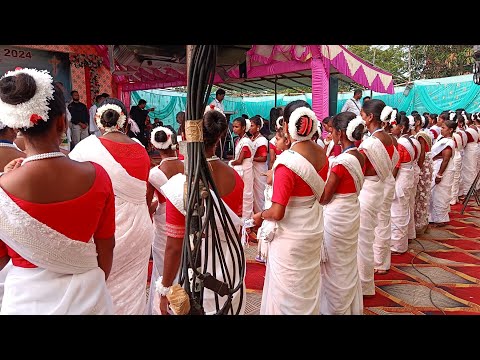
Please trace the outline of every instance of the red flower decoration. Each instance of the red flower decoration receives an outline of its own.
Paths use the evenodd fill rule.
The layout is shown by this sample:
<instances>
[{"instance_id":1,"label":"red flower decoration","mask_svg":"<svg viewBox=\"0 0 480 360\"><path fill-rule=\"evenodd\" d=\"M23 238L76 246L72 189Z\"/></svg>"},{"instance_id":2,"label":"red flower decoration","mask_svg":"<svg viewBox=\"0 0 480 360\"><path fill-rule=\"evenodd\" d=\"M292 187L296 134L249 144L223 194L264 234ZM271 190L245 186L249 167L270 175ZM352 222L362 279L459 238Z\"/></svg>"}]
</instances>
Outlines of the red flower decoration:
<instances>
[{"instance_id":1,"label":"red flower decoration","mask_svg":"<svg viewBox=\"0 0 480 360\"><path fill-rule=\"evenodd\" d=\"M211 103L210 107L213 111L214 109L216 107L212 104Z\"/></svg>"},{"instance_id":2,"label":"red flower decoration","mask_svg":"<svg viewBox=\"0 0 480 360\"><path fill-rule=\"evenodd\" d=\"M37 114L32 114L30 118L30 122L34 123L36 125L41 120L43 120L42 117Z\"/></svg>"},{"instance_id":3,"label":"red flower decoration","mask_svg":"<svg viewBox=\"0 0 480 360\"><path fill-rule=\"evenodd\" d=\"M24 69L21 67L16 67L15 69L16 71Z\"/></svg>"}]
</instances>

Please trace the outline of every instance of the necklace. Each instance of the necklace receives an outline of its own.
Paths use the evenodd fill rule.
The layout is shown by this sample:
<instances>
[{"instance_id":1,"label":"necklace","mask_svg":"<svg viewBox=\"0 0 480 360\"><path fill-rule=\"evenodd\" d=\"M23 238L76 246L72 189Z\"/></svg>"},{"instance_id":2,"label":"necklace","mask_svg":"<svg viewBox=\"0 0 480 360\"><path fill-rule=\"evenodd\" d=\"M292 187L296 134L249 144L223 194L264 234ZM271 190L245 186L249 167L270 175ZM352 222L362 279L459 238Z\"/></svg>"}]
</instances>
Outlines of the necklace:
<instances>
[{"instance_id":1,"label":"necklace","mask_svg":"<svg viewBox=\"0 0 480 360\"><path fill-rule=\"evenodd\" d=\"M220 159L218 156L214 155L211 157L205 159L208 161L208 162L218 160Z\"/></svg>"},{"instance_id":2,"label":"necklace","mask_svg":"<svg viewBox=\"0 0 480 360\"><path fill-rule=\"evenodd\" d=\"M15 149L17 148L13 143L5 142L0 142L0 147L4 147L15 148Z\"/></svg>"},{"instance_id":3,"label":"necklace","mask_svg":"<svg viewBox=\"0 0 480 360\"><path fill-rule=\"evenodd\" d=\"M342 154L350 150L354 150L355 149L356 151L357 147L354 145L355 144L351 145L346 148L342 151Z\"/></svg>"},{"instance_id":4,"label":"necklace","mask_svg":"<svg viewBox=\"0 0 480 360\"><path fill-rule=\"evenodd\" d=\"M108 135L106 134L117 132L117 133L126 134L122 131L114 128L109 128L105 129L103 136L104 135Z\"/></svg>"},{"instance_id":5,"label":"necklace","mask_svg":"<svg viewBox=\"0 0 480 360\"><path fill-rule=\"evenodd\" d=\"M260 131L259 133L258 131L257 135L254 136L251 140L252 142L259 138L261 135Z\"/></svg>"},{"instance_id":6,"label":"necklace","mask_svg":"<svg viewBox=\"0 0 480 360\"><path fill-rule=\"evenodd\" d=\"M380 131L381 131L385 130L383 128L379 128L377 129L369 135L372 136L376 133Z\"/></svg>"},{"instance_id":7,"label":"necklace","mask_svg":"<svg viewBox=\"0 0 480 360\"><path fill-rule=\"evenodd\" d=\"M53 158L60 157L65 157L67 156L63 153L58 151L56 152L43 153L31 156L25 158L22 163L21 166L25 165L28 162L38 160Z\"/></svg>"},{"instance_id":8,"label":"necklace","mask_svg":"<svg viewBox=\"0 0 480 360\"><path fill-rule=\"evenodd\" d=\"M295 141L291 144L290 148L291 150L294 146L295 145L298 143L306 141L308 141L311 139L308 139L304 140L299 140Z\"/></svg>"},{"instance_id":9,"label":"necklace","mask_svg":"<svg viewBox=\"0 0 480 360\"><path fill-rule=\"evenodd\" d=\"M168 157L161 160L159 165L157 166L161 166L163 163L163 162L171 160L176 160L179 158L175 156L176 157Z\"/></svg>"}]
</instances>

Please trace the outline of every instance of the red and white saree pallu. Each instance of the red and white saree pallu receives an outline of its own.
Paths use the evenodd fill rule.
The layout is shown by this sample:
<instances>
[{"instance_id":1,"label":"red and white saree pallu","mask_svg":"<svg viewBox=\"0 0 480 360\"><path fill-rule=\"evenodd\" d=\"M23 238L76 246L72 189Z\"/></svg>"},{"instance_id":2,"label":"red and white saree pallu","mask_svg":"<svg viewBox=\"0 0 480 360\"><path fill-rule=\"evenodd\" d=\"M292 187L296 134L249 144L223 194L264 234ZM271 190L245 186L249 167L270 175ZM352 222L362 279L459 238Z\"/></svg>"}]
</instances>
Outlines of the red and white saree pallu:
<instances>
[{"instance_id":1,"label":"red and white saree pallu","mask_svg":"<svg viewBox=\"0 0 480 360\"><path fill-rule=\"evenodd\" d=\"M277 157L273 170L281 163L300 176L311 188L315 195L302 197L292 196L288 202L283 219L277 222L277 227L274 239L269 244L268 256L264 286L260 311L260 315L297 315L320 314L320 294L321 280L320 267L324 225L323 216L323 208L319 202L325 183L310 162L301 155L291 150L287 150Z\"/></svg>"},{"instance_id":2,"label":"red and white saree pallu","mask_svg":"<svg viewBox=\"0 0 480 360\"><path fill-rule=\"evenodd\" d=\"M373 245L375 237L375 229L378 224L379 205L384 201L384 182L392 172L393 164L383 143L374 135L365 139L359 147L364 150L365 154L377 172L377 176L366 176L362 189L359 196L360 208L360 226L358 240L358 248L357 259L360 277L362 284L362 291L363 295L374 295L375 291L374 278L374 256Z\"/></svg>"},{"instance_id":3,"label":"red and white saree pallu","mask_svg":"<svg viewBox=\"0 0 480 360\"><path fill-rule=\"evenodd\" d=\"M159 311L159 307L154 306L153 302L155 291L155 282L163 273L163 269L165 250L167 237L166 236L166 204L165 202L159 203L153 216L154 232L154 237L152 245L152 253L153 261L149 297L146 310L146 315L161 315ZM161 188L168 180L164 173L156 166L150 170L149 181L156 190L161 193Z\"/></svg>"},{"instance_id":4,"label":"red and white saree pallu","mask_svg":"<svg viewBox=\"0 0 480 360\"><path fill-rule=\"evenodd\" d=\"M374 269L383 270L389 270L391 265L391 252L390 248L391 244L391 207L395 191L395 179L392 173L384 180L384 199L378 214L378 223L375 229L375 237L373 246L374 256ZM397 149L394 147L394 153L392 157L392 165L395 166L399 160L399 155Z\"/></svg>"},{"instance_id":5,"label":"red and white saree pallu","mask_svg":"<svg viewBox=\"0 0 480 360\"><path fill-rule=\"evenodd\" d=\"M456 145L455 147L453 159L454 165L454 176L452 188L452 198L449 205L455 205L458 201L459 189L461 176L462 162L463 140L461 134L455 132L452 136L455 140Z\"/></svg>"},{"instance_id":6,"label":"red and white saree pallu","mask_svg":"<svg viewBox=\"0 0 480 360\"><path fill-rule=\"evenodd\" d=\"M415 215L414 217L415 211L415 205L416 195L418 191L418 184L420 176L421 169L418 165L418 160L421 154L421 145L419 141L414 137L410 137L416 148L416 153L417 155L414 160L413 163L414 174L413 181L412 193L409 200L410 208L410 218L408 226L408 239L416 239Z\"/></svg>"},{"instance_id":7,"label":"red and white saree pallu","mask_svg":"<svg viewBox=\"0 0 480 360\"><path fill-rule=\"evenodd\" d=\"M153 238L153 227L146 201L146 195L147 183L131 176L127 172L112 156L96 136L92 135L78 143L73 151L69 153L69 157L78 161L93 161L102 166L110 176L115 196L115 219L116 225L115 238L116 244L114 250L112 270L107 281L107 285L112 297L117 315L143 315L146 307L146 285L148 273L148 266Z\"/></svg>"},{"instance_id":8,"label":"red and white saree pallu","mask_svg":"<svg viewBox=\"0 0 480 360\"><path fill-rule=\"evenodd\" d=\"M232 303L233 315L239 311L239 315L243 315L245 311L246 297L245 277L241 285L240 282L239 263L236 264L236 272L234 272L234 263L238 260L233 258L230 249L234 249L233 244L227 242L221 221L218 217L219 213L215 213L215 220L220 240L220 244L228 271L230 275L231 283L229 283L229 288L234 288L240 285L241 288L233 294ZM186 214L184 203L184 185L186 178L184 174L176 174L168 180L168 182L162 186L162 191L166 198L185 216ZM205 250L206 244L208 249L208 258L207 271L221 281L227 281L223 276L221 268L222 264L219 260L218 252L215 252L215 273L213 269L212 257L213 258L211 231L208 238L204 238L201 246L202 262L201 267L204 268ZM206 315L211 315L217 313L216 306L215 293L205 287L203 298L203 307ZM232 211L224 201L220 199L223 203L233 223L234 229L240 229L243 224L242 220ZM217 296L220 309L225 303L227 296ZM218 208L219 208L218 200L213 191L209 191ZM238 241L237 246L238 250L243 251L242 245ZM232 313L228 311L229 316ZM176 277L178 280L178 272Z\"/></svg>"},{"instance_id":9,"label":"red and white saree pallu","mask_svg":"<svg viewBox=\"0 0 480 360\"><path fill-rule=\"evenodd\" d=\"M105 273L98 265L96 249L93 239L86 243L71 239L49 227L31 216L20 208L4 191L0 188L0 238L11 248L25 259L38 267L34 268L24 268L13 266L7 271L4 286L4 293L1 310L1 314L56 314L60 315L103 314L113 314L113 304L105 282Z\"/></svg>"},{"instance_id":10,"label":"red and white saree pallu","mask_svg":"<svg viewBox=\"0 0 480 360\"><path fill-rule=\"evenodd\" d=\"M462 186L460 190L459 195L466 195L468 192L477 174L477 154L478 140L479 136L477 131L472 128L468 128L464 130L469 133L472 137L474 141L467 143L464 149L464 153L462 161L462 169L461 173L462 177Z\"/></svg>"},{"instance_id":11,"label":"red and white saree pallu","mask_svg":"<svg viewBox=\"0 0 480 360\"><path fill-rule=\"evenodd\" d=\"M252 218L253 214L253 204L254 200L253 191L254 182L253 163L254 150L252 141L246 136L245 136L239 140L235 147L235 160L239 158L241 152L244 146L246 146L250 149L251 157L249 158L244 158L242 165L237 165L233 166L242 179L244 183L243 204L242 216L243 220Z\"/></svg>"},{"instance_id":12,"label":"red and white saree pallu","mask_svg":"<svg viewBox=\"0 0 480 360\"><path fill-rule=\"evenodd\" d=\"M412 161L401 164L396 177L394 198L392 203L391 212L391 228L392 232L391 241L391 251L402 253L408 250L408 229L410 218L414 216L411 206L410 199L415 196L415 191L414 182L415 172L414 167L415 151L409 140L404 137L400 137L397 142L406 148Z\"/></svg>"},{"instance_id":13,"label":"red and white saree pallu","mask_svg":"<svg viewBox=\"0 0 480 360\"><path fill-rule=\"evenodd\" d=\"M261 174L265 174L268 169L267 161L261 162L252 161L253 165L253 200L254 198L253 207L253 213L261 212L264 208L265 199L264 196L264 192L266 184L266 176ZM269 142L264 136L260 136L253 142L254 146L254 152L252 152L252 157L254 156L253 154L262 146L266 146L268 154Z\"/></svg>"},{"instance_id":14,"label":"red and white saree pallu","mask_svg":"<svg viewBox=\"0 0 480 360\"><path fill-rule=\"evenodd\" d=\"M339 164L343 165L354 179L356 193L346 194L335 194L330 203L324 206L324 246L328 255L328 260L322 263L321 314L332 315L358 315L363 314L363 300L361 284L358 272L357 258L358 238L358 233L360 225L360 204L357 198L363 184L364 178L360 164L356 157L346 152L332 159L331 168Z\"/></svg>"},{"instance_id":15,"label":"red and white saree pallu","mask_svg":"<svg viewBox=\"0 0 480 360\"><path fill-rule=\"evenodd\" d=\"M429 222L438 223L445 223L449 221L449 216L451 195L451 191L453 183L454 173L454 160L451 158L442 176L440 183L436 184L435 179L440 169L443 159L440 158L433 161L433 166L431 196L429 210ZM432 148L431 154L432 158L441 153L446 147L450 146L453 150L455 146L453 140L449 138L443 138L436 142Z\"/></svg>"}]
</instances>

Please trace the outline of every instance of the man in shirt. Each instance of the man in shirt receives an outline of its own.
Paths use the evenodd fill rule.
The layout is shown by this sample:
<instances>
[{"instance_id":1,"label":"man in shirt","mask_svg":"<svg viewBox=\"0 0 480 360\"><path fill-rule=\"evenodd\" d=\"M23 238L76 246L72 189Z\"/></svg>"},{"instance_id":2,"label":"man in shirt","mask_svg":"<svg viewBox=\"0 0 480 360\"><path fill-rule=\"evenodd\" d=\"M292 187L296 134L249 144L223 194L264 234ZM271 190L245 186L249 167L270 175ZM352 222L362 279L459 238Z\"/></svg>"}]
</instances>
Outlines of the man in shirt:
<instances>
[{"instance_id":1,"label":"man in shirt","mask_svg":"<svg viewBox=\"0 0 480 360\"><path fill-rule=\"evenodd\" d=\"M93 104L89 110L89 135L94 134L98 137L102 135L96 123L95 117L98 106L105 98L102 93L101 95L97 95L95 99L95 103Z\"/></svg>"},{"instance_id":2,"label":"man in shirt","mask_svg":"<svg viewBox=\"0 0 480 360\"><path fill-rule=\"evenodd\" d=\"M354 94L353 98L347 100L341 110L341 112L349 111L354 113L358 116L360 116L360 111L362 106L359 100L362 96L362 90L357 88L354 92Z\"/></svg>"},{"instance_id":3,"label":"man in shirt","mask_svg":"<svg viewBox=\"0 0 480 360\"><path fill-rule=\"evenodd\" d=\"M139 127L140 131L137 135L138 140L147 148L148 144L148 141L145 135L146 122L149 112L154 111L154 108L145 109L146 105L146 100L140 99L137 105L132 106L130 110L130 118L134 120Z\"/></svg>"},{"instance_id":4,"label":"man in shirt","mask_svg":"<svg viewBox=\"0 0 480 360\"><path fill-rule=\"evenodd\" d=\"M223 103L222 103L225 96L225 90L221 89L219 89L216 91L216 95L215 99L209 104L212 105L218 108L223 114L224 112L224 108Z\"/></svg>"},{"instance_id":5,"label":"man in shirt","mask_svg":"<svg viewBox=\"0 0 480 360\"><path fill-rule=\"evenodd\" d=\"M72 148L82 140L89 135L88 129L89 125L89 113L87 108L85 104L79 101L79 95L78 91L73 90L71 93L72 98L72 102L68 105L68 109L71 115L72 131Z\"/></svg>"}]
</instances>

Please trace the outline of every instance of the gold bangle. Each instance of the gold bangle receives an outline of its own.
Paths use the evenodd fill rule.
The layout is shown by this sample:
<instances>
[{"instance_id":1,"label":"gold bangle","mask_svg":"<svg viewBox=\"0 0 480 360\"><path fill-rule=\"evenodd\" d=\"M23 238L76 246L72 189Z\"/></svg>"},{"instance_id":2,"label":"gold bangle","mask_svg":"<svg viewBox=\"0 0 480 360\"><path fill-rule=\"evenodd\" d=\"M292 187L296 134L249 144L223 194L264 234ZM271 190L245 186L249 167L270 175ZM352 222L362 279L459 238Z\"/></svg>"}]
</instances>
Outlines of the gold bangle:
<instances>
[{"instance_id":1,"label":"gold bangle","mask_svg":"<svg viewBox=\"0 0 480 360\"><path fill-rule=\"evenodd\" d=\"M265 217L264 219L263 214L265 210L264 209L261 213L261 219L264 220L265 220Z\"/></svg>"}]
</instances>

